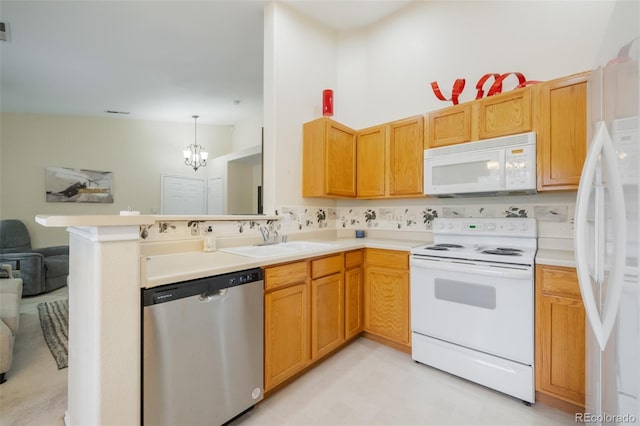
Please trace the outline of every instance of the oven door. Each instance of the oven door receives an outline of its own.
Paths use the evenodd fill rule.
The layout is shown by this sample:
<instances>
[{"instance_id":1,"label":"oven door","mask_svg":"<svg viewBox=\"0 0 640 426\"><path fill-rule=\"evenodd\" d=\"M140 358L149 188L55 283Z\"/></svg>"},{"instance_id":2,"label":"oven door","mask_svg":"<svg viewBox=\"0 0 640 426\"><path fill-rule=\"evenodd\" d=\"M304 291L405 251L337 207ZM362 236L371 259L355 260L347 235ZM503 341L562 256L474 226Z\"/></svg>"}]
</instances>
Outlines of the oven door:
<instances>
[{"instance_id":1,"label":"oven door","mask_svg":"<svg viewBox=\"0 0 640 426\"><path fill-rule=\"evenodd\" d=\"M472 261L423 258L414 255L411 259L411 323L413 332L529 365L533 365L534 317L533 269L529 266L517 265L492 264Z\"/></svg>"}]
</instances>

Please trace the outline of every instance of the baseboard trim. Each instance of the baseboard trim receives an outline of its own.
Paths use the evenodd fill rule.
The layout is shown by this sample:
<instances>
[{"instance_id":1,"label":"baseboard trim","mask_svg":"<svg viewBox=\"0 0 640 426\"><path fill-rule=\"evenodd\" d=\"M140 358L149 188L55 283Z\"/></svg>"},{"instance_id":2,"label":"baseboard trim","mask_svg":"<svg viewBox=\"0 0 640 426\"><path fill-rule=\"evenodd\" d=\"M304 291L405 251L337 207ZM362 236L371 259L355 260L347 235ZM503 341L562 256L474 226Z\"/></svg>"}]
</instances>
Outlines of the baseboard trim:
<instances>
[{"instance_id":1,"label":"baseboard trim","mask_svg":"<svg viewBox=\"0 0 640 426\"><path fill-rule=\"evenodd\" d=\"M384 337L379 336L366 331L362 333L362 336L368 339L384 345L405 353L411 354L411 345L402 344Z\"/></svg>"},{"instance_id":2,"label":"baseboard trim","mask_svg":"<svg viewBox=\"0 0 640 426\"><path fill-rule=\"evenodd\" d=\"M536 391L535 395L536 399L536 403L540 403L560 410L571 414L584 413L585 409L584 407L574 403L569 402L547 394L539 391Z\"/></svg>"}]
</instances>

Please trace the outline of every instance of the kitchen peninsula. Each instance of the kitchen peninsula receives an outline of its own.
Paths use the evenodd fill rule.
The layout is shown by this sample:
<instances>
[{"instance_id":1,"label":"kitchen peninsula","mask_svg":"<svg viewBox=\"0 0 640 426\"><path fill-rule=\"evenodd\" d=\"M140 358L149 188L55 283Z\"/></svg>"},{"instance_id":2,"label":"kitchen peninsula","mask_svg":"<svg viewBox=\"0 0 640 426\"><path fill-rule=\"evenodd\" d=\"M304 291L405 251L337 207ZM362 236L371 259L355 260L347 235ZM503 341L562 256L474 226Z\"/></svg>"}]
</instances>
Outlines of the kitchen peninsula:
<instances>
[{"instance_id":1,"label":"kitchen peninsula","mask_svg":"<svg viewBox=\"0 0 640 426\"><path fill-rule=\"evenodd\" d=\"M410 248L424 242L424 235L413 236L406 234L406 240L341 238L336 240L337 230L323 230L316 234L328 244L320 249L275 257L257 259L218 251L207 253L197 248L202 242L199 236L185 242L144 242L141 230L161 228L168 218L187 229L189 222L220 220L229 222L229 217L95 216L37 216L37 223L47 227L67 227L70 235L70 267L69 290L70 319L68 405L66 417L66 424L140 424L141 402L141 314L140 289L243 269L291 261L367 247L408 252ZM241 238L235 238L230 244L254 244L257 237L255 232ZM236 219L274 220L278 217L256 216ZM182 252L177 253L167 249L169 245Z\"/></svg>"}]
</instances>

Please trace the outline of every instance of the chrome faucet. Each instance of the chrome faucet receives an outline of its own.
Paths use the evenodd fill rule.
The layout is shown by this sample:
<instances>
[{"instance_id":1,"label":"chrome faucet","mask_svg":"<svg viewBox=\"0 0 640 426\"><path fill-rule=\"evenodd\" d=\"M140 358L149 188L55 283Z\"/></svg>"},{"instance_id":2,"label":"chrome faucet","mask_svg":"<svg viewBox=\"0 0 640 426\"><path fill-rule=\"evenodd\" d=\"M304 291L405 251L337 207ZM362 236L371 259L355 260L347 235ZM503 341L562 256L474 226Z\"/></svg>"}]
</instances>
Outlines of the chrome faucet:
<instances>
[{"instance_id":1,"label":"chrome faucet","mask_svg":"<svg viewBox=\"0 0 640 426\"><path fill-rule=\"evenodd\" d=\"M266 227L262 225L260 225L259 228L263 238L263 244L267 244L269 243L270 233L269 229Z\"/></svg>"},{"instance_id":2,"label":"chrome faucet","mask_svg":"<svg viewBox=\"0 0 640 426\"><path fill-rule=\"evenodd\" d=\"M273 222L269 221L266 226L262 225L258 226L263 238L263 242L259 245L266 245L277 244L279 237L279 233L276 226ZM284 235L283 237L283 243L284 241Z\"/></svg>"}]
</instances>

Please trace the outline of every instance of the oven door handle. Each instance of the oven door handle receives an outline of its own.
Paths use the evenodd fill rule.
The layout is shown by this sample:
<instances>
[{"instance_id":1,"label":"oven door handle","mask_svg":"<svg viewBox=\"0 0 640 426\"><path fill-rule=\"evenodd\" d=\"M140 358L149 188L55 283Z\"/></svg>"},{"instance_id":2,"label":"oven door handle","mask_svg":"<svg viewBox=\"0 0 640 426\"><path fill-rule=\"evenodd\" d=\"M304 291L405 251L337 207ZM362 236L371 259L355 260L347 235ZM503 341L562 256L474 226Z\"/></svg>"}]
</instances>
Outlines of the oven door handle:
<instances>
[{"instance_id":1,"label":"oven door handle","mask_svg":"<svg viewBox=\"0 0 640 426\"><path fill-rule=\"evenodd\" d=\"M477 275L517 279L532 279L533 275L530 268L489 267L465 262L457 262L437 261L412 257L410 263L412 268L426 269L451 272L465 272Z\"/></svg>"}]
</instances>

